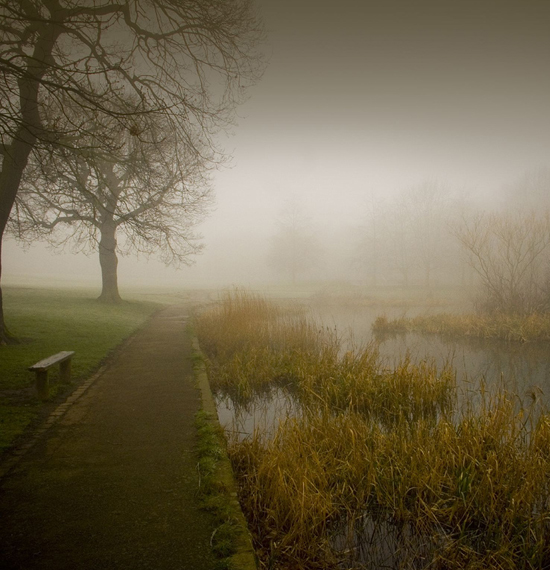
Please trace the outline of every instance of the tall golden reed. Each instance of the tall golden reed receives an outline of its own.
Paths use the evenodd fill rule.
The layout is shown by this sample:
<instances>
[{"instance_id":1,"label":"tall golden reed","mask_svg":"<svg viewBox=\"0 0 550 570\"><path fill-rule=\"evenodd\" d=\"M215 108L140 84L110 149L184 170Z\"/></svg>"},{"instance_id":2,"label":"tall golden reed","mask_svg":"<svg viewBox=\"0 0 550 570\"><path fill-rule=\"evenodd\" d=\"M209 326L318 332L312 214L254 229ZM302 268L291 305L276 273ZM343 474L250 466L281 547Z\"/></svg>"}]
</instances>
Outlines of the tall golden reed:
<instances>
[{"instance_id":1,"label":"tall golden reed","mask_svg":"<svg viewBox=\"0 0 550 570\"><path fill-rule=\"evenodd\" d=\"M199 316L197 326L200 341L208 356L211 378L218 389L234 390L235 396L253 397L255 389L283 379L303 406L299 417L283 418L273 435L257 431L247 439L230 441L229 451L240 486L240 500L247 517L263 568L422 568L453 569L510 568L541 569L550 567L550 416L518 408L514 395L479 393L477 405L457 411L454 376L449 367L440 372L428 362L413 363L409 356L391 370L382 368L375 346L345 353L335 335L298 316L290 317L272 304L243 290L226 296L219 305Z\"/></svg>"}]
</instances>

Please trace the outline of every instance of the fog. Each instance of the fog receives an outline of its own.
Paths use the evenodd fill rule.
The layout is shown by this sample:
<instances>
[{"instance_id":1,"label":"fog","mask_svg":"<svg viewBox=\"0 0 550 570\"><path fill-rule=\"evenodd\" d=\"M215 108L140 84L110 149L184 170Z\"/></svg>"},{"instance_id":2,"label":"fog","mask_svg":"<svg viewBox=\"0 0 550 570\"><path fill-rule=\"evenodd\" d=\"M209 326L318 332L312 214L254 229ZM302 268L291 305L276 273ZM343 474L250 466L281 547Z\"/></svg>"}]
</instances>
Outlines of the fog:
<instances>
[{"instance_id":1,"label":"fog","mask_svg":"<svg viewBox=\"0 0 550 570\"><path fill-rule=\"evenodd\" d=\"M266 52L270 61L262 79L250 92L248 101L240 107L233 133L220 134L220 142L233 160L213 177L217 206L199 229L206 248L192 266L176 270L150 258L121 257L118 264L121 293L130 285L210 286L257 285L291 279L268 260L284 213L290 207L299 210L319 245L321 260L297 278L307 280L360 280L369 277L356 263L358 243L374 204L391 204L410 189L432 182L451 200L466 199L481 209L498 208L510 193L509 187L527 172L547 166L550 147L550 33L550 5L545 2L469 1L400 1L257 0L267 31ZM11 239L4 242L4 284L52 280L61 283L91 282L100 286L98 257L51 250L37 243L26 252Z\"/></svg>"}]
</instances>

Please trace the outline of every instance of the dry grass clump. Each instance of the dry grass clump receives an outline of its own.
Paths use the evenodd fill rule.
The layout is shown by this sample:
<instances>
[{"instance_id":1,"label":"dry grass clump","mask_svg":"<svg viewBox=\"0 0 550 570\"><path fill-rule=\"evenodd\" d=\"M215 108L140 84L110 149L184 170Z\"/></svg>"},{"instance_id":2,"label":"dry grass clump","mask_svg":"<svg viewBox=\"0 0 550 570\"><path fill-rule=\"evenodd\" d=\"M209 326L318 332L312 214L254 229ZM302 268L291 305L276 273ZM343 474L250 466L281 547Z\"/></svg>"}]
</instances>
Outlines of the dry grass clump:
<instances>
[{"instance_id":1,"label":"dry grass clump","mask_svg":"<svg viewBox=\"0 0 550 570\"><path fill-rule=\"evenodd\" d=\"M379 358L379 352L373 344L363 349L345 353L342 357L333 347L329 347L313 359L305 356L295 363L292 373L297 379L300 396L308 406L312 405L319 407L325 406L332 411L351 411L375 418L387 425L392 425L400 420L415 421L421 418L435 418L437 414L451 408L454 402L455 388L455 375L449 367L439 372L433 363L426 362L412 363L409 357L404 358L394 369L384 369Z\"/></svg>"},{"instance_id":2,"label":"dry grass clump","mask_svg":"<svg viewBox=\"0 0 550 570\"><path fill-rule=\"evenodd\" d=\"M492 314L467 314L463 315L443 314L428 316L418 316L410 319L402 317L398 319L389 320L384 316L378 317L373 324L372 329L375 334L392 334L412 331L424 333L490 339L498 339L510 341L550 341L550 315L537 313L525 316L501 313Z\"/></svg>"},{"instance_id":3,"label":"dry grass clump","mask_svg":"<svg viewBox=\"0 0 550 570\"><path fill-rule=\"evenodd\" d=\"M260 346L265 345L267 332L271 323L278 319L280 312L276 305L259 296L242 289L237 289L223 295L218 303L203 311L195 321L196 331L204 351L213 359L225 360L234 354L253 345Z\"/></svg>"},{"instance_id":4,"label":"dry grass clump","mask_svg":"<svg viewBox=\"0 0 550 570\"><path fill-rule=\"evenodd\" d=\"M211 382L214 389L221 390L245 402L257 391L273 385L292 388L294 397L298 398L304 406L317 406L321 403L334 411L351 410L375 416L378 420L390 424L402 419L413 421L422 417L432 417L451 407L454 401L455 377L450 367L439 372L433 363L422 362L415 364L407 357L393 370L383 369L376 345L343 353L340 340L334 330L320 327L302 315L293 316L285 314L274 305L247 292L239 291L225 296L220 304L200 315L196 327L201 346L207 355Z\"/></svg>"},{"instance_id":5,"label":"dry grass clump","mask_svg":"<svg viewBox=\"0 0 550 570\"><path fill-rule=\"evenodd\" d=\"M372 330L375 335L384 334L396 334L408 332L411 328L410 319L403 317L390 320L385 314L377 317L371 327Z\"/></svg>"},{"instance_id":6,"label":"dry grass clump","mask_svg":"<svg viewBox=\"0 0 550 570\"><path fill-rule=\"evenodd\" d=\"M253 535L263 569L365 568L504 569L550 569L550 415L536 414L534 410L518 410L517 399L502 392L491 399L485 392L478 393L475 406L460 412L456 408L456 389L452 369L437 370L433 364L403 359L393 370L383 369L375 346L344 353L335 332L324 330L300 317L289 317L266 302L238 291L235 298L227 297L222 304L201 315L196 323L200 340L210 360L211 378L222 388L248 398L259 388L274 385L287 387L302 407L298 417L283 418L274 433L255 432L249 439L230 441L229 451L240 485L240 499Z\"/></svg>"},{"instance_id":7,"label":"dry grass clump","mask_svg":"<svg viewBox=\"0 0 550 570\"><path fill-rule=\"evenodd\" d=\"M255 538L264 568L380 568L382 563L391 568L547 568L550 563L549 443L550 419L544 415L531 430L526 429L525 415L513 413L513 400L503 396L476 415L466 415L457 423L443 417L436 423L419 420L413 425L402 422L389 431L360 414L351 413L341 414L314 413L282 422L274 438L268 440L257 433L248 441L231 443L230 453L241 487L241 500ZM401 529L401 537L388 546L377 544L364 549L380 526L386 530Z\"/></svg>"},{"instance_id":8,"label":"dry grass clump","mask_svg":"<svg viewBox=\"0 0 550 570\"><path fill-rule=\"evenodd\" d=\"M195 320L195 328L202 348L208 358L209 376L214 389L223 390L245 400L251 397L254 391L274 383L293 384L297 379L291 374L295 364L307 355L315 355L322 351L331 336L300 314L291 314L265 299L247 291L238 289L224 295L219 303L203 311Z\"/></svg>"}]
</instances>

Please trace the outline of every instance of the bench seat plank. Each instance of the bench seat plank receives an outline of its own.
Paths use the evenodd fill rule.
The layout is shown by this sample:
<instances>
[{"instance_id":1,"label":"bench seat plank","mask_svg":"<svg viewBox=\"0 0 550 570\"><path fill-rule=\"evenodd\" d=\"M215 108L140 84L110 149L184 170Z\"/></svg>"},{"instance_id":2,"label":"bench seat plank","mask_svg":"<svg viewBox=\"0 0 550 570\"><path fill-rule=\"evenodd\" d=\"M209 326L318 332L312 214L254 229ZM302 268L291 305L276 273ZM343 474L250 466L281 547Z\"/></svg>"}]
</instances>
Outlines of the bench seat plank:
<instances>
[{"instance_id":1,"label":"bench seat plank","mask_svg":"<svg viewBox=\"0 0 550 570\"><path fill-rule=\"evenodd\" d=\"M42 360L38 362L29 368L30 371L41 371L46 370L52 366L63 362L69 359L74 355L75 351L63 351Z\"/></svg>"}]
</instances>

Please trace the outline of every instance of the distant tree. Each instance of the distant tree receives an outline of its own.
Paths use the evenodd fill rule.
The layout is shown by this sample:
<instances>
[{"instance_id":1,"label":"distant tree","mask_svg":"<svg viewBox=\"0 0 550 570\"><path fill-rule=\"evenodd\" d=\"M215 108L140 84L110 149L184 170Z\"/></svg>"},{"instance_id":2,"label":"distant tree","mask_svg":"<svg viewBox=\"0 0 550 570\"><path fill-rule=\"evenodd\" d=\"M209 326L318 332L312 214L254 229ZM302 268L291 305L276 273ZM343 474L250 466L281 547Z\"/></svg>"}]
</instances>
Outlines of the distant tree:
<instances>
[{"instance_id":1,"label":"distant tree","mask_svg":"<svg viewBox=\"0 0 550 570\"><path fill-rule=\"evenodd\" d=\"M479 206L472 201L467 194L462 194L452 201L450 205L452 210L449 219L449 232L452 238L447 249L448 262L446 265L446 275L451 279L451 283L459 284L463 289L473 289L476 272L472 266L470 255L459 238L459 235L465 226L475 223L475 221L480 215L480 211Z\"/></svg>"},{"instance_id":2,"label":"distant tree","mask_svg":"<svg viewBox=\"0 0 550 570\"><path fill-rule=\"evenodd\" d=\"M363 268L369 279L371 285L375 287L379 284L379 280L382 269L384 253L386 246L385 242L386 218L385 205L380 198L376 198L372 197L366 204L364 221L358 231L358 239L356 243L356 253L354 261Z\"/></svg>"},{"instance_id":3,"label":"distant tree","mask_svg":"<svg viewBox=\"0 0 550 570\"><path fill-rule=\"evenodd\" d=\"M544 166L524 172L516 181L504 186L502 194L505 200L504 209L509 209L527 211L546 209L550 209L550 167Z\"/></svg>"},{"instance_id":4,"label":"distant tree","mask_svg":"<svg viewBox=\"0 0 550 570\"><path fill-rule=\"evenodd\" d=\"M373 285L382 277L386 283L394 283L407 288L416 281L421 283L428 289L434 285L434 275L441 276L443 268L448 273L457 258L459 249L450 229L456 207L448 189L440 183L429 180L405 190L395 197L384 202L377 199L368 204L364 223L358 234L358 258L369 273Z\"/></svg>"},{"instance_id":5,"label":"distant tree","mask_svg":"<svg viewBox=\"0 0 550 570\"><path fill-rule=\"evenodd\" d=\"M414 261L412 255L413 247L411 222L410 213L401 199L392 203L389 208L385 239L386 245L384 252L386 264L392 274L398 274L398 284L406 288L409 287L412 270L414 266Z\"/></svg>"},{"instance_id":6,"label":"distant tree","mask_svg":"<svg viewBox=\"0 0 550 570\"><path fill-rule=\"evenodd\" d=\"M298 276L315 267L319 262L321 248L319 242L311 226L310 221L299 204L291 201L280 213L277 222L277 232L273 237L268 259L268 263L277 271L287 273L294 285Z\"/></svg>"},{"instance_id":7,"label":"distant tree","mask_svg":"<svg viewBox=\"0 0 550 570\"><path fill-rule=\"evenodd\" d=\"M410 189L404 197L404 208L408 214L410 229L410 251L413 257L411 260L422 273L424 287L429 290L433 284L433 273L444 267L448 258L448 248L451 235L449 229L449 225L451 214L451 202L448 191L443 184L432 180L428 180Z\"/></svg>"},{"instance_id":8,"label":"distant tree","mask_svg":"<svg viewBox=\"0 0 550 570\"><path fill-rule=\"evenodd\" d=\"M482 292L479 306L481 310L523 314L535 312L546 312L550 310L550 217L549 213L537 214L515 214L504 213L500 214L481 214L472 220L466 223L458 230L457 235L469 255L470 263L480 277Z\"/></svg>"},{"instance_id":9,"label":"distant tree","mask_svg":"<svg viewBox=\"0 0 550 570\"><path fill-rule=\"evenodd\" d=\"M27 244L37 239L46 239L51 245L58 246L71 243L74 251L98 251L102 278L102 290L99 299L108 302L120 302L117 273L117 253L159 254L165 263L189 264L192 256L202 249L192 229L202 218L210 202L210 191L203 161L192 152L187 157L183 150L177 152L177 144L166 125L155 123L152 116L137 117L133 131L118 133L116 137L117 156L93 148L79 154L71 150L60 148L48 156L40 155L29 163L12 214L9 228L16 237Z\"/></svg>"},{"instance_id":10,"label":"distant tree","mask_svg":"<svg viewBox=\"0 0 550 570\"><path fill-rule=\"evenodd\" d=\"M255 48L261 32L252 8L252 0L20 0L0 0L0 98L2 105L0 116L0 244L30 156L54 146L80 150L82 144L107 151L116 150L116 142L101 129L96 137L95 125L104 123L106 117L112 117L117 124L115 131L131 131L135 115L162 114L180 145L213 163L221 158L211 136L231 120L233 107L242 99L243 88L259 77L262 67ZM5 327L0 288L0 344L10 339ZM136 101L133 109L119 110L129 100ZM71 113L76 106L81 113Z\"/></svg>"}]
</instances>

